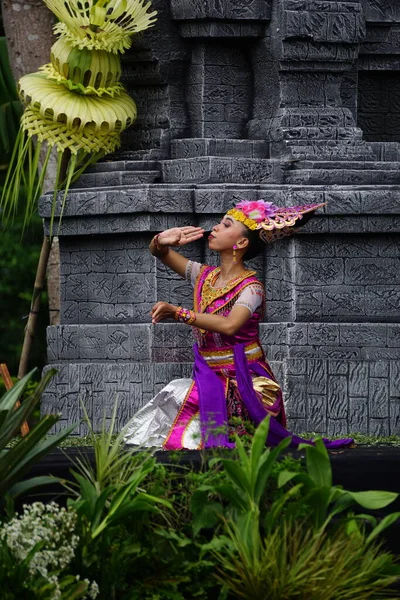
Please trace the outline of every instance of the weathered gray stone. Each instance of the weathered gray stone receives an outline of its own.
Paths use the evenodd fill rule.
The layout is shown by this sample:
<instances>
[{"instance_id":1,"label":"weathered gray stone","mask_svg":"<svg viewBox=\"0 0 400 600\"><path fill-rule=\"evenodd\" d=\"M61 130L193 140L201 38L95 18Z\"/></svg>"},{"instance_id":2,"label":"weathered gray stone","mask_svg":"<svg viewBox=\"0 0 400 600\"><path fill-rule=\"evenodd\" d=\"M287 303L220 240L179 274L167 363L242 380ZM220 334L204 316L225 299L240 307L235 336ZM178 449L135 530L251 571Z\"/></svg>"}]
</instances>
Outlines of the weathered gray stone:
<instances>
[{"instance_id":1,"label":"weathered gray stone","mask_svg":"<svg viewBox=\"0 0 400 600\"><path fill-rule=\"evenodd\" d=\"M252 262L266 288L266 320L260 327L261 342L284 390L290 427L332 435L356 431L387 434L400 431L400 323L400 87L397 74L400 67L399 36L400 9L394 0L259 0L241 1L153 0L160 17L156 27L142 35L124 56L124 80L139 109L136 125L124 135L120 152L90 169L70 191L59 231L61 254L61 325L48 329L48 361L59 369L43 400L43 409L63 411L62 424L81 420L80 396L85 402L97 428L104 413L109 420L115 396L120 395L119 428L171 378L191 375L192 340L187 327L174 323L150 324L150 310L158 299L192 307L191 288L148 254L148 245L155 232L194 223L209 230L237 201L263 199L281 206L327 203L317 216L294 237L268 246L263 256ZM217 260L202 241L183 249L183 254L202 263ZM53 200L50 192L39 201L47 233ZM54 214L60 216L63 193L58 196ZM87 427L80 424L75 433L83 436Z\"/></svg>"}]
</instances>

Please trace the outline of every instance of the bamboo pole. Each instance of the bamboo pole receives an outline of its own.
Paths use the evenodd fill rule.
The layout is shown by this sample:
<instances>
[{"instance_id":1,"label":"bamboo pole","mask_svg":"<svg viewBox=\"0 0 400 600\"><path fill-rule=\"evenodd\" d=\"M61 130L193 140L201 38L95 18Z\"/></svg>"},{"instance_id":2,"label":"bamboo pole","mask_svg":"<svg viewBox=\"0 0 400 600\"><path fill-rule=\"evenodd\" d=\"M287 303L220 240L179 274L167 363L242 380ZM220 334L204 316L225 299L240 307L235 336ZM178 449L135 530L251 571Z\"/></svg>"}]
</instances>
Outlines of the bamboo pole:
<instances>
[{"instance_id":1,"label":"bamboo pole","mask_svg":"<svg viewBox=\"0 0 400 600\"><path fill-rule=\"evenodd\" d=\"M18 377L20 379L26 375L29 369L29 359L32 345L36 332L37 319L39 311L41 294L46 284L46 277L53 237L51 238L44 236L41 251L37 268L28 321L25 329L23 345L19 364ZM68 162L70 158L70 152L66 150L63 156L59 177L59 181L64 181L67 171Z\"/></svg>"},{"instance_id":2,"label":"bamboo pole","mask_svg":"<svg viewBox=\"0 0 400 600\"><path fill-rule=\"evenodd\" d=\"M47 266L51 247L51 240L46 235L43 240L38 264L34 286L30 310L28 317L28 321L25 330L23 345L19 364L18 375L19 380L27 374L29 367L29 359L32 345L36 332L37 319L39 311L41 294L45 286Z\"/></svg>"}]
</instances>

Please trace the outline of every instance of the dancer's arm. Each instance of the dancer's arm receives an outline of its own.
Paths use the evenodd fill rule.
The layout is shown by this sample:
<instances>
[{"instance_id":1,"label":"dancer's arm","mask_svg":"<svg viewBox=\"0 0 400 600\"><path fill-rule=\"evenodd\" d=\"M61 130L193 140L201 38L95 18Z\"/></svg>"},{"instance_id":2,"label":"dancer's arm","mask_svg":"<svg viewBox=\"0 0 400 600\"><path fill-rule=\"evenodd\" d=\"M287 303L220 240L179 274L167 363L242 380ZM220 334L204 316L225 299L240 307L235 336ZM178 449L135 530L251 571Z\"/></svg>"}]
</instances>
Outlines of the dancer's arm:
<instances>
[{"instance_id":1,"label":"dancer's arm","mask_svg":"<svg viewBox=\"0 0 400 600\"><path fill-rule=\"evenodd\" d=\"M195 313L196 319L193 325L197 328L230 336L236 334L245 324L251 318L251 312L247 307L239 305L233 307L228 316L224 316L213 314ZM152 319L152 323L155 324L164 320L174 318L178 307L165 302L159 302L154 305L151 313Z\"/></svg>"},{"instance_id":2,"label":"dancer's arm","mask_svg":"<svg viewBox=\"0 0 400 600\"><path fill-rule=\"evenodd\" d=\"M164 231L153 238L149 247L151 254L155 256L171 269L184 278L186 272L186 268L189 260L176 251L171 250L170 246L179 247L186 245L202 238L204 234L204 229L200 227L186 226L187 227L174 228Z\"/></svg>"}]
</instances>

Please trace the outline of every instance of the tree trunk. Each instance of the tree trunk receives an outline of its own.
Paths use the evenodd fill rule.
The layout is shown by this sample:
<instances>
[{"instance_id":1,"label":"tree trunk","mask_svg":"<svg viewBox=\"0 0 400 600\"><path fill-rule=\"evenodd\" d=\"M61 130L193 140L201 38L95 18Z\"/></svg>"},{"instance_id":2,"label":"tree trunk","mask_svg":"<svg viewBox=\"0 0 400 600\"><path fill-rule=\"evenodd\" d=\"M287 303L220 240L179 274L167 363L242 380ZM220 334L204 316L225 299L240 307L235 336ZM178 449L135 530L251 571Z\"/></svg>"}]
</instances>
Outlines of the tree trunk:
<instances>
[{"instance_id":1,"label":"tree trunk","mask_svg":"<svg viewBox=\"0 0 400 600\"><path fill-rule=\"evenodd\" d=\"M50 62L50 49L56 38L53 35L52 28L55 22L55 18L53 14L46 6L42 0L1 0L3 21L11 68L16 81L25 74L36 71L42 65Z\"/></svg>"}]
</instances>

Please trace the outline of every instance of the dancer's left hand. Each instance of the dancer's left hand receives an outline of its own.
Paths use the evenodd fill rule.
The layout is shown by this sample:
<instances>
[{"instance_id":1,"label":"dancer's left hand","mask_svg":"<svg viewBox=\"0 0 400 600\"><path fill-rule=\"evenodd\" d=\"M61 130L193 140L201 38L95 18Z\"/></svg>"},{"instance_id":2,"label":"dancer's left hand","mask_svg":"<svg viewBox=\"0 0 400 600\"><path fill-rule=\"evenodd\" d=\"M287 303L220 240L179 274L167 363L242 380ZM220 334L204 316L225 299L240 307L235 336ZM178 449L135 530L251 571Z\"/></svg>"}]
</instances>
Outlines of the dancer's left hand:
<instances>
[{"instance_id":1,"label":"dancer's left hand","mask_svg":"<svg viewBox=\"0 0 400 600\"><path fill-rule=\"evenodd\" d=\"M151 312L152 322L154 324L167 319L174 319L174 316L178 307L168 303L160 301L156 303L153 307Z\"/></svg>"}]
</instances>

